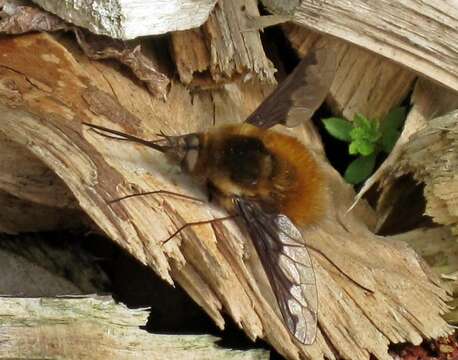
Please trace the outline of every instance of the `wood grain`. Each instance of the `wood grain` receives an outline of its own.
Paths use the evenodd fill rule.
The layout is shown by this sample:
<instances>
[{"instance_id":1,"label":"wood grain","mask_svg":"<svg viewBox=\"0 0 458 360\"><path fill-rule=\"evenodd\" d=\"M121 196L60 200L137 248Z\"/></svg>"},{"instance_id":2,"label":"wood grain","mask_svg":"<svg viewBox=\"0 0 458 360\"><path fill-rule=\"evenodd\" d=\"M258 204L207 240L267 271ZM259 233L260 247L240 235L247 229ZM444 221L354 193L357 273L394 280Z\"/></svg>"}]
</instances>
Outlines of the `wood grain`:
<instances>
[{"instance_id":1,"label":"wood grain","mask_svg":"<svg viewBox=\"0 0 458 360\"><path fill-rule=\"evenodd\" d=\"M85 0L81 1L69 0L56 1L52 0L32 0L44 9L57 15L70 23L86 28L94 33L120 39L127 40L142 36L163 34L172 31L189 29L199 26L205 21L215 4L216 0L144 0L128 1L116 0L107 2L102 0Z\"/></svg>"},{"instance_id":2,"label":"wood grain","mask_svg":"<svg viewBox=\"0 0 458 360\"><path fill-rule=\"evenodd\" d=\"M221 0L216 5L205 24L198 29L171 33L171 39L172 49L180 79L183 83L201 87L214 87L234 80L254 77L275 85L274 67L265 55L259 32L255 31L247 31L245 21L247 16L259 16L256 0Z\"/></svg>"},{"instance_id":3,"label":"wood grain","mask_svg":"<svg viewBox=\"0 0 458 360\"><path fill-rule=\"evenodd\" d=\"M321 252L310 250L316 275L319 298L319 331L316 342L310 346L304 346L291 339L282 320L251 243L242 229L230 222L190 228L164 246L163 241L183 223L223 216L223 212L210 204L202 204L169 197L138 197L111 204L109 200L140 191L163 189L204 197L203 191L168 165L163 157L139 146L104 138L81 125L82 120L152 139L161 130L170 135L189 133L230 121L242 121L265 97L270 89L256 81L230 84L221 90L192 93L180 83L173 82L166 103L154 98L141 86L110 64L91 61L66 43L61 44L49 35L35 34L12 38L0 38L0 68L12 71L7 82L18 91L13 100L0 90L1 132L28 150L61 178L78 202L80 207L106 235L168 282L177 281L207 312L220 327L224 326L223 311L252 339L263 338L288 359L308 358L319 359L325 358L368 359L371 354L380 359L389 359L388 344L408 341L419 344L423 339L447 334L451 330L441 316L447 309L445 302L448 298L438 279L424 270L426 266L411 248L386 243L367 228L365 219L370 209L363 201L349 214L347 210L354 196L353 190L325 161L319 160L327 176L330 194L327 214L321 223L303 229L305 241Z\"/></svg>"},{"instance_id":4,"label":"wood grain","mask_svg":"<svg viewBox=\"0 0 458 360\"><path fill-rule=\"evenodd\" d=\"M179 335L151 334L140 328L147 323L149 312L144 309L129 309L121 304L117 304L109 297L40 298L2 297L0 301L0 331L2 338L0 358L49 358L82 359L124 359L129 360L150 358L157 359L198 359L265 360L269 358L269 352L265 350L236 350L219 347L216 343L219 339L209 335Z\"/></svg>"},{"instance_id":5,"label":"wood grain","mask_svg":"<svg viewBox=\"0 0 458 360\"><path fill-rule=\"evenodd\" d=\"M388 111L401 103L412 89L416 75L411 71L383 57L369 51L333 37L319 34L297 25L291 24L285 24L282 28L294 48L302 58L313 47L323 47L332 49L336 55L336 59L339 66L328 96L327 102L333 110L333 114L341 114L351 121L356 113L360 113L370 118L382 119Z\"/></svg>"},{"instance_id":6,"label":"wood grain","mask_svg":"<svg viewBox=\"0 0 458 360\"><path fill-rule=\"evenodd\" d=\"M458 8L455 2L428 0L419 2L414 0L399 1L379 0L338 1L312 0L295 1L273 0L261 0L275 14L287 14L292 17L292 21L310 29L342 39L377 53L453 90L458 92Z\"/></svg>"}]
</instances>

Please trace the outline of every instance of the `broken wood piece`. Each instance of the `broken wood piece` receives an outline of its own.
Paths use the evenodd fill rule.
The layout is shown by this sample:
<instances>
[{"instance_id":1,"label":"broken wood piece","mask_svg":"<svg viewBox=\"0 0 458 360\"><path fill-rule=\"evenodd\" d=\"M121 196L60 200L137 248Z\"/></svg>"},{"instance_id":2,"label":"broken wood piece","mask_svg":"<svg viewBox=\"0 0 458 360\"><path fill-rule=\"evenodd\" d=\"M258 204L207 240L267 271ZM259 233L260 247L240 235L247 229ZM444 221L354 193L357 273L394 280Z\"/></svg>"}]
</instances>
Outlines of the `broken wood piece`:
<instances>
[{"instance_id":1,"label":"broken wood piece","mask_svg":"<svg viewBox=\"0 0 458 360\"><path fill-rule=\"evenodd\" d=\"M217 0L139 0L134 2L122 0L114 0L109 3L99 0L85 0L81 1L69 0L32 0L38 5L68 22L87 29L93 33L112 37L117 39L128 40L143 36L164 34L171 31L184 30L197 27L206 21L210 12L214 6Z\"/></svg>"},{"instance_id":2,"label":"broken wood piece","mask_svg":"<svg viewBox=\"0 0 458 360\"><path fill-rule=\"evenodd\" d=\"M327 101L335 114L341 114L351 121L356 113L360 113L369 118L376 118L381 119L393 108L399 105L411 90L416 76L413 72L383 57L339 39L313 32L301 26L285 23L282 27L293 48L303 57L314 47L322 47L334 50L338 67Z\"/></svg>"},{"instance_id":3,"label":"broken wood piece","mask_svg":"<svg viewBox=\"0 0 458 360\"><path fill-rule=\"evenodd\" d=\"M265 350L236 350L219 347L216 343L219 339L209 335L176 335L152 334L140 328L146 324L149 314L148 309L129 309L121 304L117 304L109 297L28 298L12 297L0 297L0 327L2 334L2 345L0 349L0 358L55 358L78 359L142 359L146 358L163 359L181 359L185 358L230 360L259 359L269 359L269 352Z\"/></svg>"},{"instance_id":4,"label":"broken wood piece","mask_svg":"<svg viewBox=\"0 0 458 360\"><path fill-rule=\"evenodd\" d=\"M183 83L204 88L214 87L234 80L255 77L263 81L274 84L275 80L274 74L275 70L272 64L267 58L264 52L259 32L255 30L246 30L246 17L259 15L256 0L243 1L239 0L223 0L218 2L203 26L198 29L171 33L171 39L172 51L180 78Z\"/></svg>"},{"instance_id":5,"label":"broken wood piece","mask_svg":"<svg viewBox=\"0 0 458 360\"><path fill-rule=\"evenodd\" d=\"M428 0L421 3L411 0L394 3L386 0L380 1L342 1L306 0L301 2L289 0L262 0L263 4L274 14L291 16L293 22L315 31L336 37L367 49L383 56L453 90L458 92L458 49L456 40L458 36L458 8L452 3Z\"/></svg>"},{"instance_id":6,"label":"broken wood piece","mask_svg":"<svg viewBox=\"0 0 458 360\"><path fill-rule=\"evenodd\" d=\"M55 32L60 30L73 31L80 46L88 57L92 59L114 59L130 68L136 77L145 83L151 93L165 100L167 94L168 88L170 82L157 58L157 53L147 50L154 41L153 39L148 42L132 41L128 42L110 38L106 36L92 34L88 31L66 23L56 16L39 8L36 4L18 4L16 0L9 0L1 4L0 2L0 15L3 15L0 21L0 33L11 34L20 34L37 31Z\"/></svg>"},{"instance_id":7,"label":"broken wood piece","mask_svg":"<svg viewBox=\"0 0 458 360\"><path fill-rule=\"evenodd\" d=\"M428 123L432 118L446 114L446 113L458 108L458 94L434 83L428 80L419 78L416 83L411 100L413 106L407 117L401 134L392 151L381 165L376 171L364 184L355 198L356 204L374 184L379 183L379 189L381 192L380 198L386 200L385 203L389 203L391 207L395 206L396 201L383 194L390 191L391 185L395 184L392 178L393 169L397 164L405 148L414 134L426 127ZM386 212L378 222L377 229L380 229L383 225L384 220L389 216ZM379 208L387 208L380 201Z\"/></svg>"},{"instance_id":8,"label":"broken wood piece","mask_svg":"<svg viewBox=\"0 0 458 360\"><path fill-rule=\"evenodd\" d=\"M458 234L458 181L457 177L458 161L458 109L447 114L429 121L425 127L413 134L403 148L398 160L391 171L391 176L385 179L385 183L392 183L399 177L405 174L412 174L416 180L425 184L424 195L426 199L426 206L425 213L433 219L436 223L449 226L454 234Z\"/></svg>"},{"instance_id":9,"label":"broken wood piece","mask_svg":"<svg viewBox=\"0 0 458 360\"><path fill-rule=\"evenodd\" d=\"M309 358L317 359L342 357L355 360L366 359L372 354L381 359L388 359L388 345L408 341L418 344L424 338L446 335L450 330L441 315L449 309L444 302L449 298L435 278L424 272L425 264L409 247L389 244L368 230L363 219L369 208L363 201L350 213L345 213L354 196L353 190L325 161L320 162L329 182L330 200L328 214L321 224L304 229L304 240L313 247L310 251L315 271L319 297L319 332L315 343L307 347L292 340L280 315L251 243L241 228L230 222L188 228L180 235L163 246L161 242L184 223L223 216L224 212L214 206L165 196L136 197L114 203L109 200L141 191L168 190L204 198L203 191L168 165L162 156L140 146L105 138L81 125L82 121L117 129L151 140L161 131L170 136L204 130L212 125L245 119L267 95L266 86L257 82L238 82L217 91L203 91L192 94L182 84L173 82L166 103L154 98L140 86L110 66L77 59L82 54L73 54L71 46L64 47L49 35L36 34L12 38L0 38L0 67L15 70L8 80L19 92L13 100L0 93L1 133L27 148L61 178L76 198L81 208L106 235L169 282L176 280L215 320L219 326L223 327L222 308L253 340L261 336L288 359ZM30 57L30 53L47 55Z\"/></svg>"}]
</instances>

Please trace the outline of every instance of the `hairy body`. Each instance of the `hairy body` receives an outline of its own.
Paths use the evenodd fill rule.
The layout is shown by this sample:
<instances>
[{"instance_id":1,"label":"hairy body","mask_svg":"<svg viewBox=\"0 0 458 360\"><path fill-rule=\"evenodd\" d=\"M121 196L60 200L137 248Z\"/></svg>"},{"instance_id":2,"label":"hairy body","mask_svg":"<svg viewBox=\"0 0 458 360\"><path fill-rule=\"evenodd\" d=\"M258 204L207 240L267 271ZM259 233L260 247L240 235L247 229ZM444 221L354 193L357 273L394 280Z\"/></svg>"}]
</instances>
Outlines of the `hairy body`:
<instances>
[{"instance_id":1,"label":"hairy body","mask_svg":"<svg viewBox=\"0 0 458 360\"><path fill-rule=\"evenodd\" d=\"M261 129L246 123L242 124L217 127L205 133L197 134L198 138L197 154L189 155L198 157L189 169L190 173L205 182L218 201L230 212L234 212L233 197L242 197L256 202L266 211L270 213L280 213L286 215L299 227L318 221L323 215L325 211L326 189L325 178L311 152L295 138L272 130Z\"/></svg>"}]
</instances>

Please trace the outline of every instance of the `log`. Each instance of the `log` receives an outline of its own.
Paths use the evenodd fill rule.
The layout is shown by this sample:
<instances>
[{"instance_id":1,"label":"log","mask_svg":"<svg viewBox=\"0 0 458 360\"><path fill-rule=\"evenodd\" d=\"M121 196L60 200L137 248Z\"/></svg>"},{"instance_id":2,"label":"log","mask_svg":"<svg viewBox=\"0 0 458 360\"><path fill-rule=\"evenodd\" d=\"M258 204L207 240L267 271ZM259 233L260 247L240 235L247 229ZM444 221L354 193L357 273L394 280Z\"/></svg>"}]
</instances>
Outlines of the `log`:
<instances>
[{"instance_id":1,"label":"log","mask_svg":"<svg viewBox=\"0 0 458 360\"><path fill-rule=\"evenodd\" d=\"M199 26L206 21L210 12L214 6L217 0L189 0L183 1L171 0L144 0L138 1L114 0L110 1L94 0L77 1L73 0L58 1L54 0L32 0L46 10L75 25L86 28L95 34L106 35L117 39L128 40L142 36L163 34L172 31L191 29Z\"/></svg>"},{"instance_id":2,"label":"log","mask_svg":"<svg viewBox=\"0 0 458 360\"><path fill-rule=\"evenodd\" d=\"M319 297L319 330L316 342L308 347L293 341L286 329L251 244L241 228L230 222L188 228L182 234L163 246L162 241L184 223L223 215L222 211L212 206L169 197L137 197L110 204L110 200L135 192L162 189L203 197L202 191L167 165L162 156L139 146L104 138L81 125L82 121L118 129L145 138L152 138L160 131L172 135L202 130L214 124L243 120L268 93L269 89L255 81L232 84L220 90L191 93L181 84L173 80L167 102L153 98L146 90L107 63L96 63L87 59L66 43L61 44L49 35L35 34L12 38L0 38L0 84L13 84L18 93L14 102L0 90L1 132L31 152L60 177L76 198L81 208L105 234L168 282L177 281L214 320L220 327L224 326L223 308L252 339L262 337L287 358L323 358L368 359L371 354L380 359L388 359L388 344L408 341L418 344L422 339L446 335L451 330L441 316L447 309L448 295L417 254L405 245L385 242L367 228L366 218L369 208L363 201L350 213L346 213L355 193L329 165L321 161L329 183L331 203L326 217L320 225L303 229L305 239L322 253L311 251ZM47 55L30 57L30 53Z\"/></svg>"},{"instance_id":3,"label":"log","mask_svg":"<svg viewBox=\"0 0 458 360\"><path fill-rule=\"evenodd\" d=\"M239 78L245 78L256 77L263 81L275 84L274 74L275 70L272 64L267 58L264 52L260 36L258 31L245 31L245 21L247 16L259 16L256 0L221 0L216 5L205 24L201 28L171 33L171 39L172 51L180 79L184 83L193 86L208 88L231 82Z\"/></svg>"},{"instance_id":4,"label":"log","mask_svg":"<svg viewBox=\"0 0 458 360\"><path fill-rule=\"evenodd\" d=\"M335 114L342 114L345 118L352 120L355 113L360 113L369 118L375 118L382 119L384 115L393 108L400 105L411 90L416 76L413 72L391 61L364 49L354 46L347 42L328 36L315 33L303 27L292 24L285 24L282 28L293 47L302 58L314 46L333 49L339 66L328 96L327 102Z\"/></svg>"},{"instance_id":5,"label":"log","mask_svg":"<svg viewBox=\"0 0 458 360\"><path fill-rule=\"evenodd\" d=\"M176 335L150 334L140 328L147 323L149 312L145 309L129 309L121 304L117 304L109 297L30 298L10 297L0 297L0 332L2 339L2 346L0 346L0 358L54 358L77 359L143 359L147 358L162 359L209 359L258 360L270 358L267 350L234 350L220 347L215 343L220 339L207 335Z\"/></svg>"},{"instance_id":6,"label":"log","mask_svg":"<svg viewBox=\"0 0 458 360\"><path fill-rule=\"evenodd\" d=\"M453 90L458 92L458 50L456 39L458 35L458 9L454 4L444 1L427 0L420 3L414 0L393 2L388 0L380 1L375 0L344 1L305 0L300 2L293 0L262 0L262 2L272 13L280 15L289 15L292 21L309 29L339 38L367 49L383 56Z\"/></svg>"}]
</instances>

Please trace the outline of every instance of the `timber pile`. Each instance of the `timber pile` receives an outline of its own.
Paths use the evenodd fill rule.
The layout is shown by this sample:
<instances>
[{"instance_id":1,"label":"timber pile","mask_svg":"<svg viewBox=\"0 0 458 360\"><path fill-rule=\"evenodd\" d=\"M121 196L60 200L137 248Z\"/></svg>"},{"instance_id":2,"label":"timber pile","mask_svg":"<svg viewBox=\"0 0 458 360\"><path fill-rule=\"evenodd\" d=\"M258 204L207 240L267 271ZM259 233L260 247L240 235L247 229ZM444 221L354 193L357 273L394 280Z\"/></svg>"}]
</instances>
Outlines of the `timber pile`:
<instances>
[{"instance_id":1,"label":"timber pile","mask_svg":"<svg viewBox=\"0 0 458 360\"><path fill-rule=\"evenodd\" d=\"M190 10L184 5L178 18L171 15L153 19L149 35L178 29L167 37L147 37L125 42L104 35L131 38L132 28L92 34L78 25L94 31L96 27L83 11L74 25L29 4L0 0L0 148L0 201L3 205L0 217L0 231L10 234L71 229L99 231L170 284L179 284L222 330L225 326L225 313L253 340L261 337L286 358L390 359L388 345L446 336L452 330L442 316L449 310L450 289L407 243L423 245L441 238L455 239L458 232L458 116L458 85L458 9L431 1L419 9L416 2L381 6L376 2L341 2L301 1L262 1L275 16L268 21L292 21L276 28L302 58L313 47L329 47L336 51L339 67L325 105L334 113L351 119L356 112L380 118L410 94L412 105L404 130L393 152L362 188L354 204L355 192L326 160L323 144L312 123L290 131L317 153L328 177L332 204L322 224L304 230L304 239L321 252L310 251L316 275L319 300L319 332L314 345L303 345L291 338L282 321L264 273L244 230L229 222L188 228L163 247L162 241L183 224L225 215L218 207L165 196L137 197L114 203L108 202L127 194L162 189L204 198L204 191L169 167L162 156L142 147L105 138L82 126L82 122L93 123L152 140L159 131L173 136L202 130L218 124L243 121L275 87L275 64L280 69L285 59L279 51L264 52L276 38L267 30L262 37L257 29L265 24L255 0L194 0L195 16L183 16ZM31 294L11 291L17 297L1 299L0 356L16 358L82 354L83 348L72 349L71 335L77 333L80 340L91 344L93 358L115 357L128 348L125 358L168 357L183 358L183 349L190 349L189 358L266 358L266 350L230 351L216 346L214 337L155 336L137 328L145 322L145 311L132 311L101 298L35 300L19 297ZM423 184L425 189L414 194L432 221L401 235L403 217L423 215L409 212L402 198L406 177ZM40 5L62 17L75 1L39 1ZM60 295L85 294L101 288L80 287L75 293L67 283ZM369 206L364 195L377 184L379 193ZM109 332L96 345L90 341ZM33 294L37 296L54 296L57 292ZM31 351L40 338L39 352ZM427 22L424 28L415 20ZM104 351L112 345L114 353Z\"/></svg>"}]
</instances>

